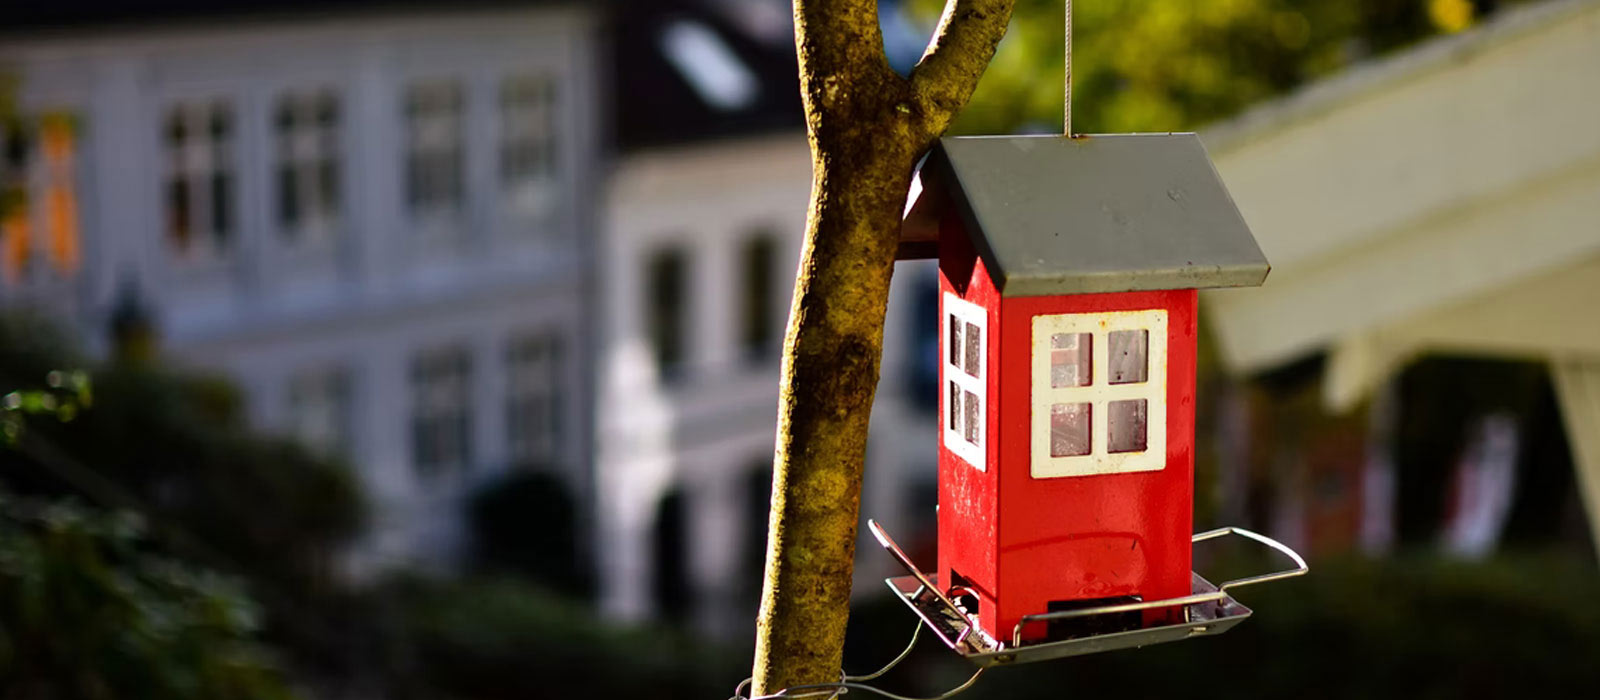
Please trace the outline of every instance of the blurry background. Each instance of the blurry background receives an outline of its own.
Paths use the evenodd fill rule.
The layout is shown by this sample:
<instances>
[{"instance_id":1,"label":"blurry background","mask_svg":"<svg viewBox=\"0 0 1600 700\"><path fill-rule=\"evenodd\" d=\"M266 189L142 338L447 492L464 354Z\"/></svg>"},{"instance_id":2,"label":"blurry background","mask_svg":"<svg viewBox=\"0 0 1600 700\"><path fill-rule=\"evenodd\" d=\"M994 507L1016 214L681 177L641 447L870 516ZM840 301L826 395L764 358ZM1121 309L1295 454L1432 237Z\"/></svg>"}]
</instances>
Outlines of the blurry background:
<instances>
[{"instance_id":1,"label":"blurry background","mask_svg":"<svg viewBox=\"0 0 1600 700\"><path fill-rule=\"evenodd\" d=\"M448 3L410 0L17 3L0 10L0 403L0 698L478 698L606 696L725 697L747 672L765 539L778 359L810 182L788 3L777 0ZM1240 594L1258 616L1225 637L995 672L968 697L1054 697L1071 693L1253 697L1503 697L1514 693L1591 694L1600 678L1600 572L1600 320L1600 0L1077 0L1074 125L1079 132L1198 130L1275 269L1264 288L1203 294L1196 527L1253 526L1307 553L1313 575ZM901 262L891 300L863 506L924 563L935 557L936 270ZM1061 122L1061 2L1021 0L1007 38L956 130L965 133L1053 132ZM883 593L889 558L863 538L846 668L861 673L898 653L915 619ZM885 49L902 72L919 57L941 3L882 1ZM884 684L930 695L964 678L963 662L929 642ZM1253 570L1272 564L1223 550L1196 559L1205 574Z\"/></svg>"}]
</instances>

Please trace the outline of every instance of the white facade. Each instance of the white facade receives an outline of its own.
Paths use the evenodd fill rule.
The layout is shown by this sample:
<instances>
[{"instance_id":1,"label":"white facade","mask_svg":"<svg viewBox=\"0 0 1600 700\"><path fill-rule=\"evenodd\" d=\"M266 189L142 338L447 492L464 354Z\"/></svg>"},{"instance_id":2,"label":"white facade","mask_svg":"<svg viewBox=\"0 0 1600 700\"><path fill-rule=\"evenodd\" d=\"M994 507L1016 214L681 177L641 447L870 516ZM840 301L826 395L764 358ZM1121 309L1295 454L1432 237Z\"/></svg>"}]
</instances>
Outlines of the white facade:
<instances>
[{"instance_id":1,"label":"white facade","mask_svg":"<svg viewBox=\"0 0 1600 700\"><path fill-rule=\"evenodd\" d=\"M748 633L754 611L734 604L760 583L759 555L752 560L752 540L764 537L765 523L752 520L766 511L767 490L751 492L750 483L768 483L775 433L778 380L778 346L750 350L746 300L765 299L771 306L762 315L781 344L804 228L812 172L804 134L795 132L658 149L620 158L607 192L607 220L598 261L603 292L596 464L601 601L604 612L624 620L664 614L655 592L679 553L654 551L668 493L679 493L685 517L682 571L688 583L687 617L704 631L728 635ZM933 353L937 352L936 274L932 262L899 263L888 311L881 378L873 415L862 515L880 520L894 533L911 524L912 485L920 480L930 495L936 478L937 418L931 406L916 406L906 391L919 288L930 295L923 304ZM856 590L873 593L890 570L888 556L866 537L859 543ZM775 242L766 292L753 290L749 245L764 236ZM660 276L664 258L683 271ZM680 342L681 350L662 355L659 344ZM662 328L663 318L681 325L681 329Z\"/></svg>"},{"instance_id":2,"label":"white facade","mask_svg":"<svg viewBox=\"0 0 1600 700\"><path fill-rule=\"evenodd\" d=\"M76 274L26 274L0 292L12 305L46 297L97 337L117 299L131 289L156 317L165 351L187 362L228 372L246 389L251 415L266 429L293 431L346 453L368 488L374 519L365 562L449 564L446 554L458 549L460 500L470 488L513 464L513 449L563 472L580 504L589 501L589 253L598 136L595 20L587 10L545 9L374 14L87 31L8 40L0 50L0 73L15 74L23 114L70 114L75 125L77 222L83 260Z\"/></svg>"}]
</instances>

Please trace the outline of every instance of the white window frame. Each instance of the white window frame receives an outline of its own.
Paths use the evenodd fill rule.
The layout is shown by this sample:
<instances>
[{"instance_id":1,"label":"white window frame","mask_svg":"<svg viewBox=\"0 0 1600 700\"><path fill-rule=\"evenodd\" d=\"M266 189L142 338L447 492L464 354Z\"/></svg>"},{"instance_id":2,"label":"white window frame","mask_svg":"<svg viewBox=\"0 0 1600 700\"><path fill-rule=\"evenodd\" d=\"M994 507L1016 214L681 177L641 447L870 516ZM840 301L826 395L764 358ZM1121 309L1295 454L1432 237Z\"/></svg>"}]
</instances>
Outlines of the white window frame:
<instances>
[{"instance_id":1,"label":"white window frame","mask_svg":"<svg viewBox=\"0 0 1600 700\"><path fill-rule=\"evenodd\" d=\"M475 452L473 385L475 373L472 352L465 346L446 346L419 353L412 358L410 382L412 409L410 429L412 471L422 478L438 478L468 471ZM455 449L447 451L439 447L446 435L459 441L446 446ZM430 441L431 451L439 454L423 454L422 445L423 441Z\"/></svg>"},{"instance_id":2,"label":"white window frame","mask_svg":"<svg viewBox=\"0 0 1600 700\"><path fill-rule=\"evenodd\" d=\"M557 466L560 459L564 367L564 344L561 337L553 331L524 336L512 341L506 350L506 391L507 452L517 466L538 466L547 468Z\"/></svg>"},{"instance_id":3,"label":"white window frame","mask_svg":"<svg viewBox=\"0 0 1600 700\"><path fill-rule=\"evenodd\" d=\"M290 245L315 245L336 236L340 223L344 188L341 180L343 168L341 129L344 105L338 94L330 89L287 91L279 95L274 106L272 130L276 151L275 169L273 173L274 188L293 186L293 192L278 191L272 204L273 218L281 234ZM283 206L285 197L294 197L298 211L298 221L288 222ZM320 111L325 104L331 104L331 122L322 122ZM326 192L320 186L324 177L332 177L332 190ZM293 173L288 184L281 178L285 169ZM289 124L280 122L286 114Z\"/></svg>"},{"instance_id":4,"label":"white window frame","mask_svg":"<svg viewBox=\"0 0 1600 700\"><path fill-rule=\"evenodd\" d=\"M166 107L161 124L165 166L162 194L164 242L178 258L188 261L218 260L228 257L236 246L241 224L239 172L235 165L240 126L239 113L230 100L224 98L176 100ZM171 191L172 187L181 187L186 192L188 240L175 240L170 218L179 215L172 210ZM220 175L226 178L221 206L226 206L226 227L217 228L215 211L219 206L213 180ZM212 135L212 121L220 114L225 121L226 133L220 140ZM174 142L170 131L175 122L183 123L184 139Z\"/></svg>"},{"instance_id":5,"label":"white window frame","mask_svg":"<svg viewBox=\"0 0 1600 700\"><path fill-rule=\"evenodd\" d=\"M468 179L467 149L468 89L464 80L450 76L416 80L405 87L402 97L406 134L404 170L404 194L407 210L414 223L426 235L451 235L466 210ZM436 167L447 163L453 170L454 182L446 182Z\"/></svg>"},{"instance_id":6,"label":"white window frame","mask_svg":"<svg viewBox=\"0 0 1600 700\"><path fill-rule=\"evenodd\" d=\"M342 365L300 371L289 378L288 404L290 431L301 443L319 454L327 456L350 454L353 407L353 394L350 374Z\"/></svg>"},{"instance_id":7,"label":"white window frame","mask_svg":"<svg viewBox=\"0 0 1600 700\"><path fill-rule=\"evenodd\" d=\"M947 292L943 297L940 346L943 380L940 387L942 408L940 418L945 447L980 471L986 471L987 439L987 411L988 347L990 340L987 328L987 310ZM951 319L962 323L960 330L962 342L961 357L965 358L964 348L969 327L976 326L980 339L978 346L978 373L976 377L968 374L964 368L951 362ZM951 412L953 405L950 389L952 382L965 395L970 394L976 397L977 444L970 443L953 422L960 422L964 427L966 418L965 399L957 421L953 421Z\"/></svg>"},{"instance_id":8,"label":"white window frame","mask_svg":"<svg viewBox=\"0 0 1600 700\"><path fill-rule=\"evenodd\" d=\"M1134 311L1040 315L1032 319L1030 474L1035 479L1162 470L1167 464L1167 433L1168 313L1164 308ZM1062 333L1088 333L1092 335L1091 382L1083 387L1053 387L1051 383L1051 336ZM1091 449L1088 455L1052 457L1050 451L1052 404L1083 403L1091 404ZM1109 384L1109 334L1114 331L1141 330L1148 331L1146 381L1137 383ZM1140 452L1108 453L1109 402L1132 399L1146 399L1146 449Z\"/></svg>"},{"instance_id":9,"label":"white window frame","mask_svg":"<svg viewBox=\"0 0 1600 700\"><path fill-rule=\"evenodd\" d=\"M498 146L502 195L506 209L514 216L543 219L554 212L558 200L560 177L559 89L556 73L549 71L509 75L502 79L499 89L500 139ZM527 155L533 156L527 162L522 159Z\"/></svg>"}]
</instances>

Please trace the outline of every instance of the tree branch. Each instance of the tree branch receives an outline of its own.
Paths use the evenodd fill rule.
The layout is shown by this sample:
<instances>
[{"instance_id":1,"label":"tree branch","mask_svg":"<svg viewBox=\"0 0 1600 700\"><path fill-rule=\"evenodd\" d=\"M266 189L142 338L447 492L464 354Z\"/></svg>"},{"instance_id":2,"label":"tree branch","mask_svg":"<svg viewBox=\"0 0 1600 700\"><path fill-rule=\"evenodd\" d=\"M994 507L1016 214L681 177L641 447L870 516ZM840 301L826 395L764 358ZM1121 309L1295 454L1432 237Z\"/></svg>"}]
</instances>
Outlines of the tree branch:
<instances>
[{"instance_id":1,"label":"tree branch","mask_svg":"<svg viewBox=\"0 0 1600 700\"><path fill-rule=\"evenodd\" d=\"M803 94L808 118L842 112L859 113L872 102L874 84L889 80L902 82L889 66L883 50L883 40L877 12L877 0L807 0L795 3L794 14L796 40Z\"/></svg>"},{"instance_id":2,"label":"tree branch","mask_svg":"<svg viewBox=\"0 0 1600 700\"><path fill-rule=\"evenodd\" d=\"M920 129L930 140L943 133L959 109L966 104L1007 29L1015 0L948 0L934 39L912 72L910 79L914 95L920 106Z\"/></svg>"},{"instance_id":3,"label":"tree branch","mask_svg":"<svg viewBox=\"0 0 1600 700\"><path fill-rule=\"evenodd\" d=\"M902 215L913 166L972 92L1009 19L1012 0L953 0L935 43L914 74L920 89L891 69L884 53L875 0L795 0L796 44L813 164L813 187L782 362L768 549L753 668L753 695L762 695L798 685L833 682L838 676L846 625L869 421L882 355L883 328Z\"/></svg>"}]
</instances>

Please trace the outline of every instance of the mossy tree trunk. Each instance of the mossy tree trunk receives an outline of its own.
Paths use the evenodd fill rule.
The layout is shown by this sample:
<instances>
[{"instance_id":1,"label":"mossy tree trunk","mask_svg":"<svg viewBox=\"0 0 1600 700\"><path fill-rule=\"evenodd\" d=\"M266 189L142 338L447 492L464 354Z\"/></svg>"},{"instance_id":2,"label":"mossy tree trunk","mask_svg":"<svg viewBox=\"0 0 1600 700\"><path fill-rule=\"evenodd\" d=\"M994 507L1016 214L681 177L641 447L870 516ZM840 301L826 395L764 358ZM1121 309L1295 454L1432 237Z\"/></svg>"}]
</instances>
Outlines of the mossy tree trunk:
<instances>
[{"instance_id":1,"label":"mossy tree trunk","mask_svg":"<svg viewBox=\"0 0 1600 700\"><path fill-rule=\"evenodd\" d=\"M800 72L814 176L800 266L784 346L771 519L753 675L755 696L802 684L832 682L838 679L847 616L869 416L879 372L884 320L901 217L913 167L971 95L1009 21L1013 0L949 0L933 42L908 78L893 72L884 53L875 0L795 0L794 11Z\"/></svg>"}]
</instances>

